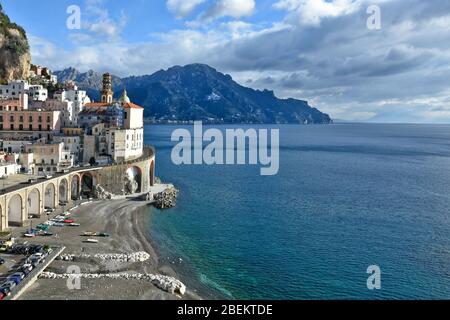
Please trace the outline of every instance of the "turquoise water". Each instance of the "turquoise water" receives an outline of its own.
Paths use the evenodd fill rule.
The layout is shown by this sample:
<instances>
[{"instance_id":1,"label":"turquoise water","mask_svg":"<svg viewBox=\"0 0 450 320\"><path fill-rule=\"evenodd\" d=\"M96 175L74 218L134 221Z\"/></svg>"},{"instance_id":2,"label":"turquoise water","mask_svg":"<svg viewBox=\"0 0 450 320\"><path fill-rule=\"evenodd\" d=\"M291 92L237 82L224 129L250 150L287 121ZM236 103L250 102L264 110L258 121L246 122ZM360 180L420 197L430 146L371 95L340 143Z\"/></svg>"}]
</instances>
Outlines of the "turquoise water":
<instances>
[{"instance_id":1,"label":"turquoise water","mask_svg":"<svg viewBox=\"0 0 450 320\"><path fill-rule=\"evenodd\" d=\"M157 174L162 180L174 183L181 191L177 208L162 212L154 210L149 230L171 262L186 276L188 284L198 289L212 288L226 298L253 299L421 299L450 298L450 125L403 125L343 124L326 126L280 126L280 171L277 176L261 177L257 166L174 166L170 160L171 147L170 136L175 127L167 126L146 126L146 142L157 147ZM381 290L369 291L366 285L368 265L377 265L382 269Z\"/></svg>"}]
</instances>

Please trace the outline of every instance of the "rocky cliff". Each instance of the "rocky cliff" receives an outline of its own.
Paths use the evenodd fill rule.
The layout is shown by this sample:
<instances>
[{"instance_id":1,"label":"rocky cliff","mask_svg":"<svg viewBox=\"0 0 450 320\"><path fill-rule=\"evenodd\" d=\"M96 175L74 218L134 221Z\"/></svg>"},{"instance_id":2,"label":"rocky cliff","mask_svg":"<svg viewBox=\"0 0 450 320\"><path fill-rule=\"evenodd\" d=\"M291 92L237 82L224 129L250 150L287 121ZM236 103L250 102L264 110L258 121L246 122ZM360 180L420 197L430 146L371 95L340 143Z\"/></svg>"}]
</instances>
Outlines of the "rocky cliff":
<instances>
[{"instance_id":1,"label":"rocky cliff","mask_svg":"<svg viewBox=\"0 0 450 320\"><path fill-rule=\"evenodd\" d=\"M28 79L31 61L31 57L27 37L24 29L16 24L11 22L9 18L3 11L1 4L0 5L0 82L4 83L14 79Z\"/></svg>"}]
</instances>

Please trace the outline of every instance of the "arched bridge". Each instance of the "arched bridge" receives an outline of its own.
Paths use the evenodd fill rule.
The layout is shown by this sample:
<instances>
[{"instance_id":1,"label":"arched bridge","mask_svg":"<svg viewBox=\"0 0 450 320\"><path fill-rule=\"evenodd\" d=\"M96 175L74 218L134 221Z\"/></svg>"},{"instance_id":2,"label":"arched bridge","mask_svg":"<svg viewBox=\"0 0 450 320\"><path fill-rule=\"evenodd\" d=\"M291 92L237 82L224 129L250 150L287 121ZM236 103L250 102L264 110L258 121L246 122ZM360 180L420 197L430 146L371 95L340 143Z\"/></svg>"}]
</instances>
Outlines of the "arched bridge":
<instances>
[{"instance_id":1,"label":"arched bridge","mask_svg":"<svg viewBox=\"0 0 450 320\"><path fill-rule=\"evenodd\" d=\"M101 185L106 190L115 194L120 194L126 190L127 176L132 176L136 181L133 192L139 193L148 192L149 188L154 185L155 177L155 153L153 148L145 147L144 157L128 162L105 166L77 168L72 169L68 172L59 174L48 179L41 178L26 184L20 184L3 191L0 195L0 231L4 231L10 227L28 225L30 215L41 216L48 209L55 209L61 206L70 206L73 201L83 198L94 198L96 186Z\"/></svg>"}]
</instances>

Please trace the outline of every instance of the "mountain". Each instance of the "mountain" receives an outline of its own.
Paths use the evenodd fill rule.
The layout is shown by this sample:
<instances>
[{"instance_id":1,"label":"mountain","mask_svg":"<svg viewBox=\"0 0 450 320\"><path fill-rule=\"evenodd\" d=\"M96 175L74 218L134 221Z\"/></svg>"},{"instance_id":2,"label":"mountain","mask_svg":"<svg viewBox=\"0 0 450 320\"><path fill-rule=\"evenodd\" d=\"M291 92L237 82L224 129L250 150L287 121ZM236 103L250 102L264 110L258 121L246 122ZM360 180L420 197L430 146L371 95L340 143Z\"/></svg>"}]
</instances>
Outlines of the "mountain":
<instances>
[{"instance_id":1,"label":"mountain","mask_svg":"<svg viewBox=\"0 0 450 320\"><path fill-rule=\"evenodd\" d=\"M175 66L166 70L161 70L151 75L124 78L112 77L117 97L125 87L132 101L145 107L144 117L160 122L199 120L222 123L293 123L326 124L331 123L330 117L316 109L309 106L306 101L291 99L278 99L272 91L265 90L261 91L242 86L235 82L230 75L223 74L205 64L191 64L183 67ZM102 85L102 75L93 71L81 73L72 68L55 73L60 81L74 81L83 89L87 91L94 100L99 100L99 91Z\"/></svg>"},{"instance_id":2,"label":"mountain","mask_svg":"<svg viewBox=\"0 0 450 320\"><path fill-rule=\"evenodd\" d=\"M31 62L31 58L28 41L24 29L16 24L11 22L9 18L3 11L2 5L0 3L0 83L5 83L14 79L28 79Z\"/></svg>"}]
</instances>

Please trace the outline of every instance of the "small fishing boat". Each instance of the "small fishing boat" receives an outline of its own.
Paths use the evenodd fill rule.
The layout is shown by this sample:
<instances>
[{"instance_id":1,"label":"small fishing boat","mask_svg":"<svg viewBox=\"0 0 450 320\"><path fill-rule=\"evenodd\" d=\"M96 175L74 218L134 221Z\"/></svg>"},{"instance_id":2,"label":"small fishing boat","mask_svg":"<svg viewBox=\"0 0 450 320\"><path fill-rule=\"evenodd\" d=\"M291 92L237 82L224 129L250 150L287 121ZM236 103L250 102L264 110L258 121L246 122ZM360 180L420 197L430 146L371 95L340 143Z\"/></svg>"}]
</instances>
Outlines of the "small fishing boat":
<instances>
[{"instance_id":1,"label":"small fishing boat","mask_svg":"<svg viewBox=\"0 0 450 320\"><path fill-rule=\"evenodd\" d=\"M81 225L78 223L70 223L69 226L74 227L78 227Z\"/></svg>"},{"instance_id":2,"label":"small fishing boat","mask_svg":"<svg viewBox=\"0 0 450 320\"><path fill-rule=\"evenodd\" d=\"M99 241L95 239L87 239L83 242L88 243L90 243L97 244Z\"/></svg>"},{"instance_id":3,"label":"small fishing boat","mask_svg":"<svg viewBox=\"0 0 450 320\"><path fill-rule=\"evenodd\" d=\"M85 233L81 236L85 236L92 237L97 236L97 233L95 232L83 232Z\"/></svg>"}]
</instances>

